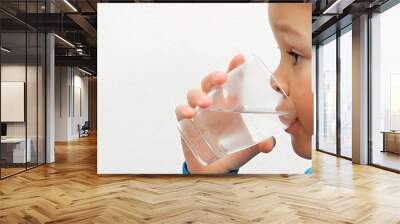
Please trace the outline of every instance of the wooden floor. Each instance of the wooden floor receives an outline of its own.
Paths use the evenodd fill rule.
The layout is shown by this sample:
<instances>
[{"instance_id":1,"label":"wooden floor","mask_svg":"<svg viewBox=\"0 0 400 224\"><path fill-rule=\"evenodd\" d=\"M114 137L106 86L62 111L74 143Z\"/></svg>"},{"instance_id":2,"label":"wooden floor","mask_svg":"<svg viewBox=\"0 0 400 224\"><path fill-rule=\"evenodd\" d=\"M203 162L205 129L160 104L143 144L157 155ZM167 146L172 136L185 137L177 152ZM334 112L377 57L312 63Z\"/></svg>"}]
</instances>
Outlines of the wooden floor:
<instances>
[{"instance_id":1,"label":"wooden floor","mask_svg":"<svg viewBox=\"0 0 400 224\"><path fill-rule=\"evenodd\" d=\"M374 164L376 164L387 167L397 170L400 170L400 154L397 154L389 152L383 152L376 150L373 155L373 160Z\"/></svg>"},{"instance_id":2,"label":"wooden floor","mask_svg":"<svg viewBox=\"0 0 400 224\"><path fill-rule=\"evenodd\" d=\"M25 164L19 164L18 167L2 167L1 170L1 178L5 178L9 176L14 175L18 173L26 171L28 169L36 168L37 164L32 164L27 163L27 167L25 167Z\"/></svg>"},{"instance_id":3,"label":"wooden floor","mask_svg":"<svg viewBox=\"0 0 400 224\"><path fill-rule=\"evenodd\" d=\"M22 168L1 168L1 176L2 178L5 177L21 172L25 171L27 169L24 167Z\"/></svg>"},{"instance_id":4,"label":"wooden floor","mask_svg":"<svg viewBox=\"0 0 400 224\"><path fill-rule=\"evenodd\" d=\"M368 166L352 165L350 161L341 159L318 152L314 153L313 168L315 173L311 176L299 175L292 176L244 175L229 177L202 176L191 177L169 176L96 176L96 138L90 137L82 140L65 144L58 144L56 148L56 163L39 167L0 181L0 223L178 223L354 223L400 223L400 175Z\"/></svg>"}]
</instances>

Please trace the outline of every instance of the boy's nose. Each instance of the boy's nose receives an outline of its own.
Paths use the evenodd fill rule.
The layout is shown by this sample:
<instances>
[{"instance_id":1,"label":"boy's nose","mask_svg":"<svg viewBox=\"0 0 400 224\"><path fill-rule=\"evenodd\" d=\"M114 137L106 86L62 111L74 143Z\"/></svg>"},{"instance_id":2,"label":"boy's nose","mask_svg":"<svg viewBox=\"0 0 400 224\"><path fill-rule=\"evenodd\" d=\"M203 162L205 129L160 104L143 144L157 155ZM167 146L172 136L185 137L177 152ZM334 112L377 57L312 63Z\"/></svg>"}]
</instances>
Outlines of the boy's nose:
<instances>
[{"instance_id":1,"label":"boy's nose","mask_svg":"<svg viewBox=\"0 0 400 224\"><path fill-rule=\"evenodd\" d=\"M285 80L286 79L283 79L282 75L278 75L281 74L277 72L278 70L272 74L272 77L270 81L270 84L273 89L279 93L285 96L289 96L289 89L287 84Z\"/></svg>"}]
</instances>

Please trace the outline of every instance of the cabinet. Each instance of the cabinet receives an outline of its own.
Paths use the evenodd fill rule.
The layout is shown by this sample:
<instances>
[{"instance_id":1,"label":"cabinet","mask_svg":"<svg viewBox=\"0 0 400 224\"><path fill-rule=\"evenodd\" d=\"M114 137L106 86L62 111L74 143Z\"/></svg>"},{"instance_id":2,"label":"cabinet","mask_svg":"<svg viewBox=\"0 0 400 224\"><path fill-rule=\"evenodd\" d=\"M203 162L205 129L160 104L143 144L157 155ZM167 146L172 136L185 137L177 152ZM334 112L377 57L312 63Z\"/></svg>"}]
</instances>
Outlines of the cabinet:
<instances>
[{"instance_id":1,"label":"cabinet","mask_svg":"<svg viewBox=\"0 0 400 224\"><path fill-rule=\"evenodd\" d=\"M383 152L390 152L400 154L400 132L395 132L389 131L391 132L382 132L383 134Z\"/></svg>"}]
</instances>

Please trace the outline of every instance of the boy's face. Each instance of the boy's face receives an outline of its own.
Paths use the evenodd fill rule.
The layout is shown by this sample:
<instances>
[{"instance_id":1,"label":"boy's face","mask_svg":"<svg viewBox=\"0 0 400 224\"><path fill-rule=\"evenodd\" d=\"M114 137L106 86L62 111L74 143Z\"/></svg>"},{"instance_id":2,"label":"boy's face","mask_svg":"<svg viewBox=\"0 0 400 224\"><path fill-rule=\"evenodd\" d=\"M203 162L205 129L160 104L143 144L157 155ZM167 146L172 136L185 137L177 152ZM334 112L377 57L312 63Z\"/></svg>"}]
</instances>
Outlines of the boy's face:
<instances>
[{"instance_id":1,"label":"boy's face","mask_svg":"<svg viewBox=\"0 0 400 224\"><path fill-rule=\"evenodd\" d=\"M312 53L311 34L311 4L276 3L278 4L269 4L269 20L281 54L280 63L277 69L275 70L274 75L289 98L294 104L296 111L296 118L281 117L281 121L289 127L285 130L292 136L292 144L295 151L300 157L311 159L311 139L313 132L313 96L311 86L311 57Z\"/></svg>"}]
</instances>

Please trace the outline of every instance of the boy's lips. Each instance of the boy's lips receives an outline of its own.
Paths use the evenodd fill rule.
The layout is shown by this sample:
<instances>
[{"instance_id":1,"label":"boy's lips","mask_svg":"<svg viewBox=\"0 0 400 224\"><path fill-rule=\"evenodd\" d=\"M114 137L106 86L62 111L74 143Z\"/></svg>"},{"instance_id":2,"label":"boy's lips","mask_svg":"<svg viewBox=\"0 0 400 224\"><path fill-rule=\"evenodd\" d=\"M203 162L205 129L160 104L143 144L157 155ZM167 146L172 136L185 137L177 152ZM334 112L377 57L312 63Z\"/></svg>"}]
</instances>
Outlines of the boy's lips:
<instances>
[{"instance_id":1,"label":"boy's lips","mask_svg":"<svg viewBox=\"0 0 400 224\"><path fill-rule=\"evenodd\" d=\"M285 132L289 133L293 133L293 130L295 126L298 122L298 119L296 118L290 118L286 116L279 116L280 121L285 125L286 125L287 129L286 127Z\"/></svg>"},{"instance_id":2,"label":"boy's lips","mask_svg":"<svg viewBox=\"0 0 400 224\"><path fill-rule=\"evenodd\" d=\"M293 134L293 133L295 126L298 122L298 120L296 119L294 120L290 123L290 124L285 130L285 132Z\"/></svg>"}]
</instances>

